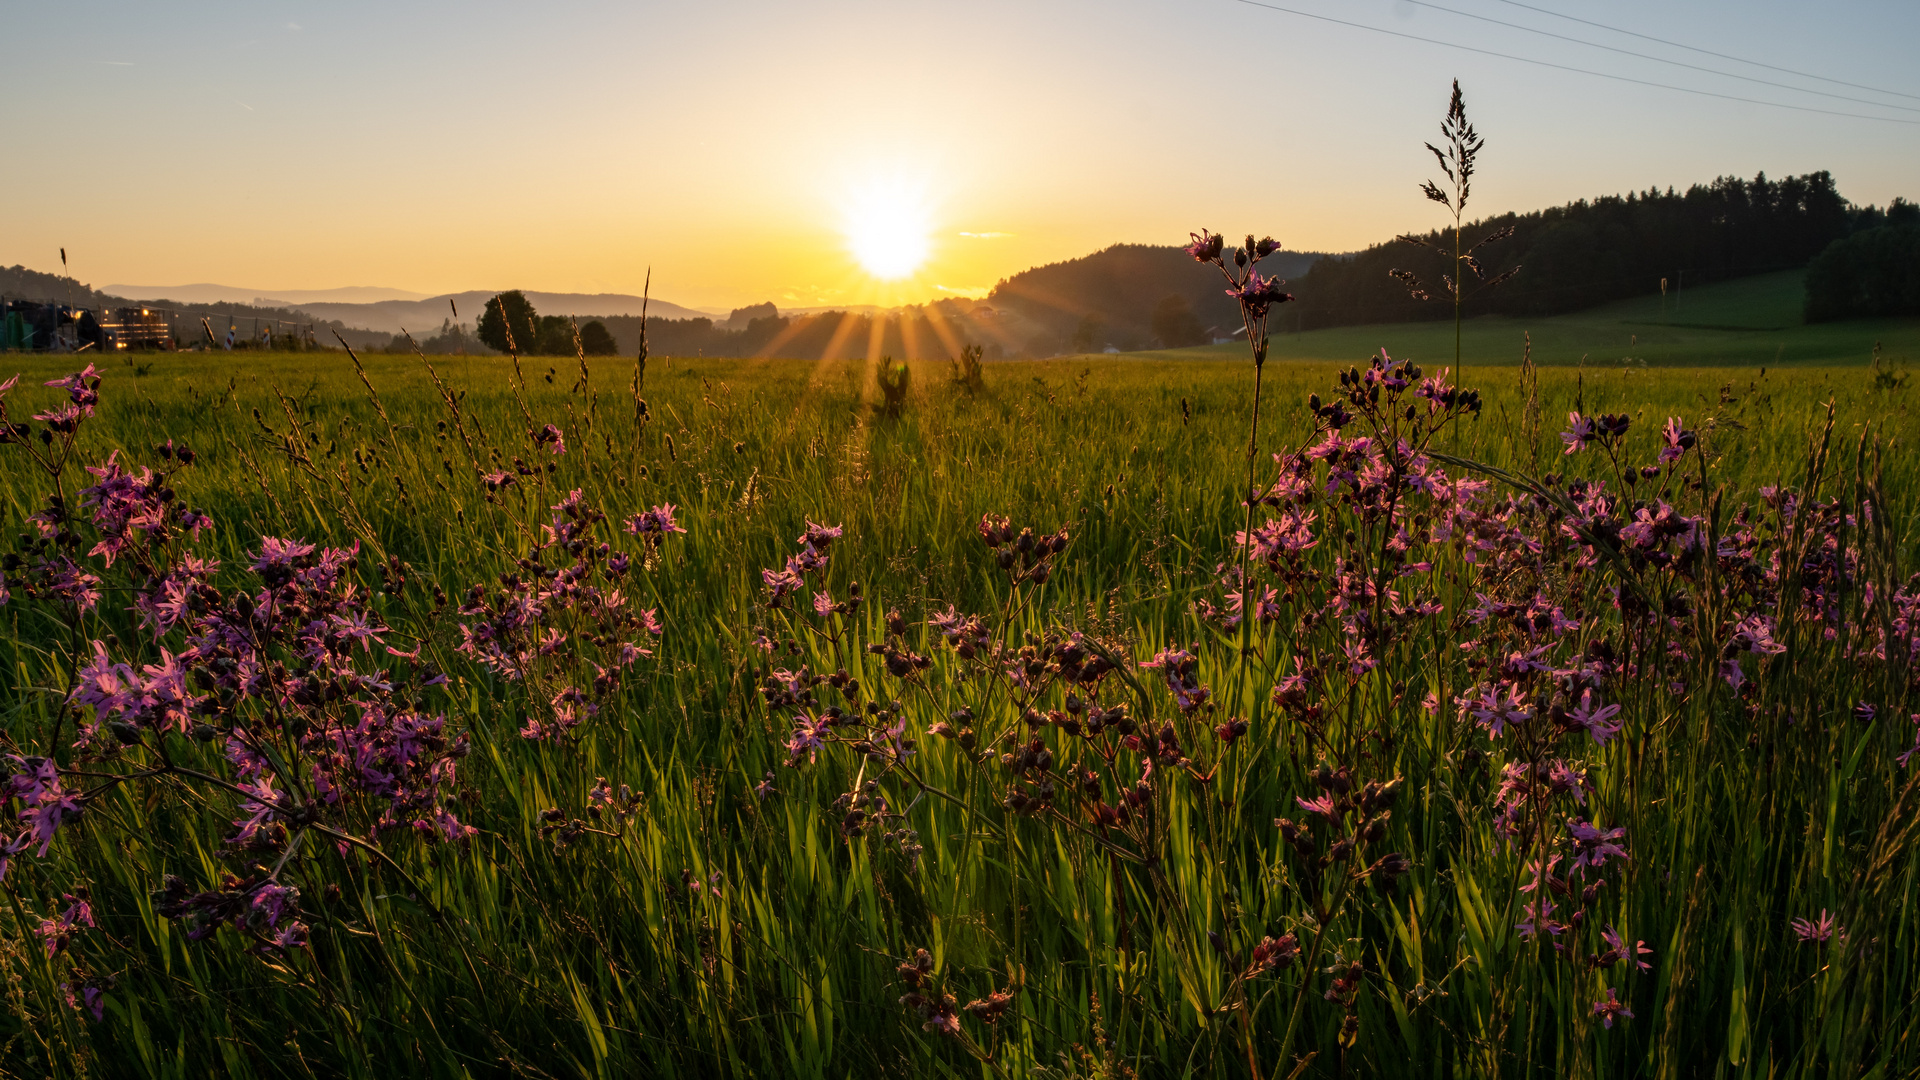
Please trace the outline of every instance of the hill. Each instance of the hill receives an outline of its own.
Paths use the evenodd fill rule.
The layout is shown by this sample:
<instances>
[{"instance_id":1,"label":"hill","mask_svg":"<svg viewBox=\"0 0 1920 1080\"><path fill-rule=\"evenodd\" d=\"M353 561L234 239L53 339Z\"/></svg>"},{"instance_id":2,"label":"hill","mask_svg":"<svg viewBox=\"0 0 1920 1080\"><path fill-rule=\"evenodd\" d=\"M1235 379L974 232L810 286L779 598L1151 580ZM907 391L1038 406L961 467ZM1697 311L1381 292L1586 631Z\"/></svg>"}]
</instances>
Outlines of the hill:
<instances>
[{"instance_id":1,"label":"hill","mask_svg":"<svg viewBox=\"0 0 1920 1080\"><path fill-rule=\"evenodd\" d=\"M1463 230L1468 247L1509 229L1512 233L1477 252L1486 279L1519 266L1519 274L1504 285L1477 292L1468 279L1468 314L1560 314L1628 297L1682 291L1713 282L1804 266L1831 243L1878 219L1878 210L1854 207L1838 193L1832 174L1821 171L1782 179L1723 177L1679 192L1672 188L1601 197L1525 214L1508 213L1469 223ZM1418 244L1390 240L1354 254L1321 259L1292 287L1298 301L1284 314L1295 329L1452 318L1450 301L1417 299L1391 271L1412 271L1435 296L1444 293L1443 278L1452 271L1452 238L1436 230L1414 238Z\"/></svg>"},{"instance_id":2,"label":"hill","mask_svg":"<svg viewBox=\"0 0 1920 1080\"><path fill-rule=\"evenodd\" d=\"M1468 245L1507 229L1512 234L1477 253L1488 278L1518 265L1520 274L1499 288L1476 294L1469 285L1468 314L1559 315L1630 297L1659 295L1664 281L1675 298L1702 285L1803 267L1833 241L1884 221L1880 209L1854 206L1841 196L1830 173L1822 171L1782 179L1722 177L1706 184L1597 197L1529 213L1508 213L1469 223L1464 230ZM1021 351L1043 356L1066 347L1097 351L1107 343L1131 350L1153 347L1153 312L1167 297L1178 297L1212 336L1228 336L1239 321L1213 270L1194 263L1175 245L1120 244L1081 258L1034 268L1003 280L987 302L1032 324L1033 337ZM1279 312L1274 323L1296 330L1452 319L1450 303L1418 300L1389 271L1412 270L1436 294L1450 268L1450 239L1436 231L1417 238L1425 247L1393 239L1350 254L1279 253L1262 264L1267 275L1287 279L1297 301Z\"/></svg>"},{"instance_id":3,"label":"hill","mask_svg":"<svg viewBox=\"0 0 1920 1080\"><path fill-rule=\"evenodd\" d=\"M270 327L277 334L313 332L316 341L331 345L336 332L355 348L384 346L391 335L386 332L371 332L344 321L319 316L277 303L185 302L168 299L139 299L126 297L107 290L99 290L70 277L39 272L18 265L0 268L0 298L44 304L51 302L95 310L132 306L146 307L168 316L174 336L182 342L199 342L205 334L198 321L205 318L218 335L230 324L237 328L237 336L251 340L261 327Z\"/></svg>"},{"instance_id":4,"label":"hill","mask_svg":"<svg viewBox=\"0 0 1920 1080\"><path fill-rule=\"evenodd\" d=\"M253 290L217 285L190 285L173 289L115 286L97 290L74 279L16 267L0 269L0 296L42 303L52 301L96 309L138 305L168 312L176 324L175 334L185 340L195 340L203 333L196 328L199 318L208 318L219 332L221 319L238 321L243 337L253 322L313 325L318 341L329 345L336 330L354 347L380 347L404 329L422 339L446 326L457 307L460 322L470 325L496 293L485 289L417 299L392 298L365 302L320 300L294 301L254 296L249 301L234 299ZM638 342L637 322L644 298L625 294L587 294L526 291L541 314L591 318L632 317L632 341ZM645 303L651 321L663 319L710 327L712 320L706 313L655 298ZM302 296L355 295L387 291L372 286L298 293Z\"/></svg>"},{"instance_id":5,"label":"hill","mask_svg":"<svg viewBox=\"0 0 1920 1080\"><path fill-rule=\"evenodd\" d=\"M1877 345L1888 363L1920 362L1920 319L1863 319L1809 325L1803 318L1804 271L1794 270L1747 277L1662 298L1658 294L1613 302L1575 313L1555 315L1489 315L1466 320L1461 338L1467 367L1519 364L1530 334L1534 362L1546 366L1658 368L1664 366L1779 366L1868 363ZM1273 335L1270 355L1276 362L1358 361L1384 347L1390 355L1434 367L1452 363L1454 344L1452 323L1423 322L1328 328ZM1192 349L1148 351L1129 356L1213 360L1245 358L1246 346L1237 343Z\"/></svg>"},{"instance_id":6,"label":"hill","mask_svg":"<svg viewBox=\"0 0 1920 1080\"><path fill-rule=\"evenodd\" d=\"M164 298L186 303L251 303L272 306L294 306L307 303L370 303L389 300L427 300L430 294L377 286L354 286L314 290L275 290L240 287L211 283L198 283L185 285L167 286L113 284L102 287L104 292L137 300L158 300Z\"/></svg>"},{"instance_id":7,"label":"hill","mask_svg":"<svg viewBox=\"0 0 1920 1080\"><path fill-rule=\"evenodd\" d=\"M1226 297L1218 271L1196 263L1177 246L1115 244L1095 254L1025 270L1000 282L987 297L987 304L1031 323L1033 335L1025 350L1039 356L1062 350L1076 334L1083 335L1083 343L1096 348L1112 343L1123 349L1148 347L1158 338L1153 325L1154 312L1168 297L1176 297L1198 321L1200 332L1226 337L1241 326L1235 304ZM1285 278L1303 273L1326 255L1282 250L1262 263L1266 274Z\"/></svg>"},{"instance_id":8,"label":"hill","mask_svg":"<svg viewBox=\"0 0 1920 1080\"><path fill-rule=\"evenodd\" d=\"M8 300L26 300L42 303L53 301L84 307L105 307L122 300L117 296L111 296L69 277L30 270L20 265L0 268L0 296Z\"/></svg>"},{"instance_id":9,"label":"hill","mask_svg":"<svg viewBox=\"0 0 1920 1080\"><path fill-rule=\"evenodd\" d=\"M369 303L301 303L296 308L317 318L336 320L370 330L395 333L403 329L416 333L437 327L453 313L450 303L457 306L460 319L469 323L478 317L484 306L500 290L471 290L419 300L388 300ZM572 315L583 319L616 316L640 316L643 298L625 294L589 294L522 291L542 315ZM706 313L655 298L646 303L649 315L673 319L698 319L710 317Z\"/></svg>"}]
</instances>

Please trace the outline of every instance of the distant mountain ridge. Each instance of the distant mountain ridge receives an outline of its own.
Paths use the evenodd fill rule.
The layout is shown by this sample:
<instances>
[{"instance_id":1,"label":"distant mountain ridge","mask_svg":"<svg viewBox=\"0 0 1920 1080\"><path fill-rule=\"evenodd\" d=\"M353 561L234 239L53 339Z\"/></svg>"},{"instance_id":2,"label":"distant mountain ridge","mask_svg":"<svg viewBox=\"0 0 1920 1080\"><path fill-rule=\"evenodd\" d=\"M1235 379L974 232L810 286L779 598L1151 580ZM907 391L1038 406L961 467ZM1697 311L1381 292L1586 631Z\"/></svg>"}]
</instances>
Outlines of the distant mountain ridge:
<instances>
[{"instance_id":1,"label":"distant mountain ridge","mask_svg":"<svg viewBox=\"0 0 1920 1080\"><path fill-rule=\"evenodd\" d=\"M271 301L263 303L241 303L218 301L139 300L105 290L97 290L71 277L36 271L17 264L11 267L0 266L0 298L37 304L54 303L99 311L122 307L147 307L172 312L176 335L196 342L205 331L193 325L203 317L215 326L248 324L245 328L249 333L262 323L280 328L275 332L290 332L293 325L312 329L317 341L327 342L336 332L355 348L386 345L390 334L367 331L337 320L316 318L306 312Z\"/></svg>"},{"instance_id":2,"label":"distant mountain ridge","mask_svg":"<svg viewBox=\"0 0 1920 1080\"><path fill-rule=\"evenodd\" d=\"M167 286L112 284L101 287L100 292L133 300L154 301L166 299L184 303L234 303L286 307L309 303L369 303L392 300L427 300L432 294L379 286L351 286L328 289L267 290L210 283L197 283L187 285Z\"/></svg>"},{"instance_id":3,"label":"distant mountain ridge","mask_svg":"<svg viewBox=\"0 0 1920 1080\"><path fill-rule=\"evenodd\" d=\"M404 329L413 333L438 328L445 319L453 318L457 306L459 322L473 323L480 315L486 303L502 290L473 290L419 300L388 300L369 303L302 303L294 306L316 318L336 320L365 329L395 334ZM626 294L594 294L562 293L521 290L541 315L573 315L584 319L640 315L644 298ZM712 318L712 314L652 297L646 304L647 314L672 319Z\"/></svg>"},{"instance_id":4,"label":"distant mountain ridge","mask_svg":"<svg viewBox=\"0 0 1920 1080\"><path fill-rule=\"evenodd\" d=\"M302 300L261 295L259 290L213 284L188 285L177 288L112 285L98 290L69 277L16 267L0 267L0 297L38 302L56 301L94 309L139 304L186 313L207 312L241 318L304 319L347 332L353 345L386 343L387 336L409 331L417 336L438 331L449 318L469 325L478 319L487 301L503 290L473 290L436 296L408 293L401 297L369 301ZM585 294L522 290L543 315L572 315L584 319L641 315L643 304L650 317L682 320L714 318L714 314L655 298L650 300L627 294ZM371 286L355 286L338 289L293 291L293 298L403 291Z\"/></svg>"}]
</instances>

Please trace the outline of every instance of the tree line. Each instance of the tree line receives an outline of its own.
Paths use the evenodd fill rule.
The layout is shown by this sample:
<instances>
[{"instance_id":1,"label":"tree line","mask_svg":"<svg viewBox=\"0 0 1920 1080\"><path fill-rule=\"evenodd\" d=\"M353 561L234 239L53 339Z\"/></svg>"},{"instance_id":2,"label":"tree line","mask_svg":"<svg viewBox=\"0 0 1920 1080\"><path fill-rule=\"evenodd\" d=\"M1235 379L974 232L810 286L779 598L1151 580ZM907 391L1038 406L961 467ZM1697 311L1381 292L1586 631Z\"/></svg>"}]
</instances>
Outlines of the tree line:
<instances>
[{"instance_id":1,"label":"tree line","mask_svg":"<svg viewBox=\"0 0 1920 1080\"><path fill-rule=\"evenodd\" d=\"M1885 212L1876 211L1866 219L1870 226L1833 243L1809 264L1806 280L1806 319L1811 322L1863 317L1920 316L1920 205L1896 198Z\"/></svg>"},{"instance_id":2,"label":"tree line","mask_svg":"<svg viewBox=\"0 0 1920 1080\"><path fill-rule=\"evenodd\" d=\"M1468 314L1550 315L1667 289L1674 290L1807 264L1831 245L1913 210L1899 199L1887 210L1852 205L1839 193L1830 172L1820 171L1781 179L1722 177L1709 183L1581 200L1542 211L1497 215L1465 226L1466 244L1511 229L1511 234L1475 253L1487 278L1520 266L1513 280L1470 299ZM1172 245L1115 245L1091 256L1023 271L999 283L987 301L1025 316L1080 352L1110 341L1123 348L1185 345L1232 334L1239 323L1217 277ZM1391 240L1348 255L1284 251L1264 262L1297 299L1274 318L1276 331L1450 318L1451 305L1418 299L1390 272L1401 269L1432 283L1451 271L1451 251L1437 230L1414 238L1431 247ZM1865 253L1898 246L1892 236L1862 243L1851 263L1886 264L1894 255ZM1860 286L1856 293L1888 296L1889 288Z\"/></svg>"},{"instance_id":3,"label":"tree line","mask_svg":"<svg viewBox=\"0 0 1920 1080\"><path fill-rule=\"evenodd\" d=\"M779 356L812 358L865 356L871 352L902 357L939 359L954 356L980 336L963 307L938 304L881 314L833 311L781 316L770 303L741 311L768 310L776 313L721 323L709 318L673 319L649 315L645 320L647 347L655 355L727 357ZM507 352L510 340L522 355L574 355L573 321L561 316L540 316L517 290L490 300L476 330L479 341L497 352ZM632 355L638 352L641 334L641 316L604 316L578 326L581 346L586 355Z\"/></svg>"},{"instance_id":4,"label":"tree line","mask_svg":"<svg viewBox=\"0 0 1920 1080\"><path fill-rule=\"evenodd\" d=\"M1476 252L1487 278L1519 266L1520 273L1500 288L1480 293L1469 301L1469 314L1547 315L1568 312L1615 300L1804 265L1871 215L1841 197L1829 172L1823 171L1781 179L1725 177L1678 192L1671 188L1580 201L1533 213L1496 215L1465 227L1466 246L1508 229L1512 234ZM1297 301L1286 313L1293 329L1450 318L1451 305L1417 298L1391 272L1403 269L1430 283L1451 272L1451 244L1439 230L1414 238L1428 246L1390 241L1351 255L1322 257L1292 288Z\"/></svg>"},{"instance_id":5,"label":"tree line","mask_svg":"<svg viewBox=\"0 0 1920 1080\"><path fill-rule=\"evenodd\" d=\"M578 325L569 316L540 316L531 302L521 290L509 290L488 300L476 327L475 335L481 343L497 352L534 356L560 356L581 353L590 356L616 355L620 350L604 322L595 319Z\"/></svg>"}]
</instances>

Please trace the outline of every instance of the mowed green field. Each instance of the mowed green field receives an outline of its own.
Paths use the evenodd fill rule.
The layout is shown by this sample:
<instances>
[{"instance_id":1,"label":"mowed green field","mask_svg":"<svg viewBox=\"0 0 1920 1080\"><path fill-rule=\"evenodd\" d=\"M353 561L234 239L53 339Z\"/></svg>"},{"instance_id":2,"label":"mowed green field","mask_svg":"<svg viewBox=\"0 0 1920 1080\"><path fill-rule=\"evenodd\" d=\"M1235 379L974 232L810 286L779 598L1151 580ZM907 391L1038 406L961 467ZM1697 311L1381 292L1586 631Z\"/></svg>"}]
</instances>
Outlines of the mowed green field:
<instances>
[{"instance_id":1,"label":"mowed green field","mask_svg":"<svg viewBox=\"0 0 1920 1080\"><path fill-rule=\"evenodd\" d=\"M1868 364L1878 344L1885 361L1909 363L1920 359L1920 319L1861 320L1809 325L1803 320L1803 271L1785 271L1691 289L1685 292L1642 297L1566 315L1531 318L1491 316L1466 319L1462 330L1463 350L1472 365L1519 365L1530 334L1534 363L1546 366L1766 367ZM1454 324L1443 322L1339 328L1273 335L1273 357L1291 360L1341 360L1384 347L1394 356L1407 356L1429 364L1451 359L1454 351ZM1170 358L1230 357L1245 346L1237 344L1139 354ZM1284 306L1274 316L1275 327L1286 325Z\"/></svg>"},{"instance_id":2,"label":"mowed green field","mask_svg":"<svg viewBox=\"0 0 1920 1080\"><path fill-rule=\"evenodd\" d=\"M948 608L1002 613L1012 641L1065 627L1132 641L1134 663L1167 644L1215 638L1192 611L1216 586L1239 516L1254 371L1242 353L1220 349L989 365L979 394L950 385L944 365L916 362L904 415L881 415L873 363L652 358L635 420L633 360L520 360L434 357L467 436L418 357L363 357L377 403L344 353L107 357L98 418L81 430L80 457L156 463L151 447L173 438L200 456L170 482L216 522L202 549L241 572L264 536L298 537L405 560L417 580L379 610L452 676L432 699L476 745L462 765L463 818L482 831L459 846L390 837L392 868L314 844L285 871L301 885L311 945L259 956L232 930L193 942L151 899L167 873L204 888L255 858L220 847L237 814L232 797L170 781L114 788L42 858L16 857L4 881L14 912L0 923L10 1009L0 1064L19 1076L1470 1076L1904 1075L1920 1064L1913 853L1874 863L1895 802L1904 713L1869 728L1843 722L1870 677L1811 650L1780 686L1783 699L1842 718L1751 743L1705 703L1648 723L1647 737L1593 765L1609 800L1649 786L1631 819L1633 862L1609 867L1629 936L1648 939L1656 966L1630 987L1636 1018L1600 1029L1587 990L1510 930L1521 863L1483 825L1496 783L1444 711L1403 710L1403 742L1364 758L1410 782L1391 835L1415 857L1412 873L1267 997L1243 996L1207 935L1244 964L1248 942L1314 924L1278 892L1284 858L1270 823L1309 791L1313 754L1263 705L1272 672L1229 703L1257 721L1213 782L1165 793L1161 861L1123 866L1087 834L1002 809L1005 781L925 734L918 785L886 781L925 853L911 861L878 828L848 838L839 797L875 777L856 755L789 769L786 722L757 692L769 666L853 667L904 699L912 734L972 702L960 683L890 684L875 662L765 609L761 569L780 567L809 521L845 527L822 585L843 599L856 580L867 598L846 632L884 637L883 613L898 610L919 653L947 656L924 620ZM1467 369L1487 405L1435 448L1531 476L1569 468L1557 434L1567 411L1629 414L1634 462L1651 458L1667 416L1710 434L1704 486L1743 506L1764 486L1804 484L1811 448L1831 447L1823 497L1876 476L1893 550L1908 569L1920 554L1913 391L1866 368L1872 338L1912 351L1915 325L1710 329L1653 322L1760 326L1786 293L1777 277L1722 287L1718 308L1661 314L1649 301L1535 324L1539 426L1516 376L1520 322L1469 323ZM541 744L515 731L545 699L457 657L455 622L425 594L498 583L573 488L613 519L671 502L683 527L625 587L665 623L654 658L573 741ZM16 591L0 659L7 740L17 753L42 752L90 639L154 656L118 591L75 626ZM1452 342L1438 324L1281 335L1265 374L1261 460L1311 437L1304 401L1380 346L1437 368ZM959 1002L1012 986L1015 1006L997 1025L963 1021L985 1062L902 1006L898 965L923 947ZM1051 581L1017 604L974 526L988 513L1073 537ZM1879 944L1834 966L1792 940L1785 921L1830 907L1868 926L1858 875L1870 862L1884 879L1868 933ZM641 792L640 811L623 826L558 847L539 831L548 807L580 815L597 777ZM83 881L100 925L55 957L44 955L33 927ZM7 535L19 534L51 485L17 453L0 454ZM1322 991L1341 964L1371 964L1350 1040ZM7 404L22 419L70 358L4 356L24 377ZM463 442L492 464L528 460L537 473L490 501ZM102 1021L61 1003L74 964L106 987ZM566 455L534 450L525 431L550 422L566 432ZM174 751L218 767L218 754L179 739Z\"/></svg>"}]
</instances>

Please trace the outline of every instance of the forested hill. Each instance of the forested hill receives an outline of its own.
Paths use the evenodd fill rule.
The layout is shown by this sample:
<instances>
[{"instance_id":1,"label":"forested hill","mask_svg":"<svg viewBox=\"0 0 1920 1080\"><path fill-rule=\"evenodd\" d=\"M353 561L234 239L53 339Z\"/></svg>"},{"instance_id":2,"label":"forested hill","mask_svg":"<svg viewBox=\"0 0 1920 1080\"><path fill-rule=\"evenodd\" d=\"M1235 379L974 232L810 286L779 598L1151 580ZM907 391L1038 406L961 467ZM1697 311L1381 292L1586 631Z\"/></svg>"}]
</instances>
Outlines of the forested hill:
<instances>
[{"instance_id":1,"label":"forested hill","mask_svg":"<svg viewBox=\"0 0 1920 1080\"><path fill-rule=\"evenodd\" d=\"M53 301L84 307L102 307L125 302L98 292L72 278L30 270L20 265L9 267L0 266L0 296L10 300L28 300L41 303Z\"/></svg>"},{"instance_id":2,"label":"forested hill","mask_svg":"<svg viewBox=\"0 0 1920 1080\"><path fill-rule=\"evenodd\" d=\"M1467 246L1509 227L1515 234L1476 252L1486 279L1519 265L1520 273L1500 286L1475 293L1476 279L1468 274L1466 313L1555 314L1658 291L1664 278L1669 290L1802 265L1857 227L1878 223L1878 211L1853 207L1838 193L1830 173L1823 171L1781 179L1725 177L1678 192L1670 188L1587 200L1526 214L1507 214L1471 223L1463 231ZM1390 271L1410 270L1438 296L1451 263L1451 237L1437 231L1421 237L1431 248L1394 240L1355 254L1323 258L1291 286L1297 300L1285 314L1287 327L1301 329L1452 317L1450 302L1418 299Z\"/></svg>"},{"instance_id":3,"label":"forested hill","mask_svg":"<svg viewBox=\"0 0 1920 1080\"><path fill-rule=\"evenodd\" d=\"M1095 254L1025 270L1000 282L988 297L989 305L1012 312L1064 339L1086 323L1085 337L1093 341L1161 337L1153 329L1153 314L1169 297L1176 297L1195 318L1200 331L1212 328L1224 336L1241 326L1236 306L1226 295L1218 270L1198 264L1178 247L1118 243ZM1282 250L1261 264L1266 274L1284 278L1299 275L1324 255Z\"/></svg>"},{"instance_id":4,"label":"forested hill","mask_svg":"<svg viewBox=\"0 0 1920 1080\"><path fill-rule=\"evenodd\" d=\"M1663 277L1671 290L1806 264L1835 240L1880 222L1878 210L1856 208L1840 195L1828 171L1780 179L1723 177L1707 184L1606 196L1524 214L1511 213L1473 222L1464 231L1468 245L1509 226L1515 234L1476 253L1488 278L1520 264L1521 272L1500 287L1475 294L1470 280L1467 313L1554 314L1659 291ZM1061 338L1076 333L1096 341L1161 338L1154 313L1176 296L1201 326L1224 336L1238 327L1238 317L1214 270L1192 262L1177 246L1122 244L1085 257L1024 271L1000 282L987 301L1045 327ZM1438 295L1450 262L1450 238L1436 231L1419 239L1449 246L1445 252L1395 240L1342 256L1284 251L1262 263L1263 272L1288 280L1297 301L1276 313L1277 330L1451 318L1450 303L1416 300L1391 271L1411 270Z\"/></svg>"}]
</instances>

